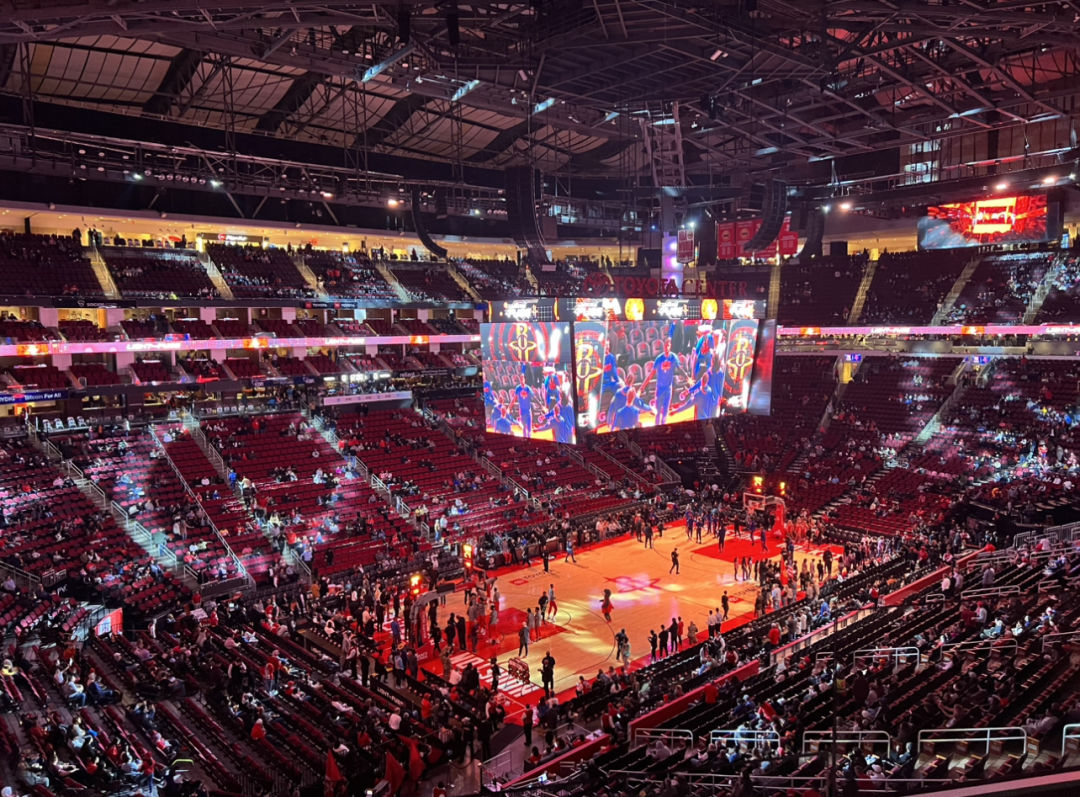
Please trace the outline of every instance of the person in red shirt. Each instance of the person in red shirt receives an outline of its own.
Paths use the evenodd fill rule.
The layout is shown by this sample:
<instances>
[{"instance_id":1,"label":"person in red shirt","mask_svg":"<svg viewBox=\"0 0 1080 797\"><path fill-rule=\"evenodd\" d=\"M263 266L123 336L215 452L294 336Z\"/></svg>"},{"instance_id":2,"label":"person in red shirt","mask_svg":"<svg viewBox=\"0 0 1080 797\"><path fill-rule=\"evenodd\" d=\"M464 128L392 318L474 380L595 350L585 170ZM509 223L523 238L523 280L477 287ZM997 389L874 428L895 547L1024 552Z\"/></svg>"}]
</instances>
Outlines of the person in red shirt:
<instances>
[{"instance_id":1,"label":"person in red shirt","mask_svg":"<svg viewBox=\"0 0 1080 797\"><path fill-rule=\"evenodd\" d=\"M258 718L255 722L252 728L250 736L253 741L260 741L266 738L266 731L261 718Z\"/></svg>"},{"instance_id":2,"label":"person in red shirt","mask_svg":"<svg viewBox=\"0 0 1080 797\"><path fill-rule=\"evenodd\" d=\"M703 691L705 704L716 704L718 697L718 690L714 681L709 681L705 686Z\"/></svg>"},{"instance_id":3,"label":"person in red shirt","mask_svg":"<svg viewBox=\"0 0 1080 797\"><path fill-rule=\"evenodd\" d=\"M768 633L768 642L771 647L774 648L778 647L780 643L781 633L778 625L773 624Z\"/></svg>"}]
</instances>

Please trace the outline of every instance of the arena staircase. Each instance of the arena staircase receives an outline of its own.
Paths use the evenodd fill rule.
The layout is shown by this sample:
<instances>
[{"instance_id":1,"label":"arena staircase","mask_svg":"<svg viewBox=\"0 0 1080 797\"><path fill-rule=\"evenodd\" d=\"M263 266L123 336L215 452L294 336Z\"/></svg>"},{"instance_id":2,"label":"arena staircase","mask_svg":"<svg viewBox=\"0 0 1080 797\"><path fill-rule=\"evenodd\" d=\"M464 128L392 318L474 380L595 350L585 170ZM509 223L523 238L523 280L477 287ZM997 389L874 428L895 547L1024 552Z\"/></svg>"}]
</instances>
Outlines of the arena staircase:
<instances>
[{"instance_id":1,"label":"arena staircase","mask_svg":"<svg viewBox=\"0 0 1080 797\"><path fill-rule=\"evenodd\" d=\"M298 251L293 257L293 262L297 270L304 279L310 289L316 293L320 299L328 299L329 295L319 286L319 282L317 276L304 261L303 255Z\"/></svg>"},{"instance_id":2,"label":"arena staircase","mask_svg":"<svg viewBox=\"0 0 1080 797\"><path fill-rule=\"evenodd\" d=\"M482 300L476 290L470 285L466 279L454 265L448 264L448 274L462 289L468 295L474 300L478 302Z\"/></svg>"},{"instance_id":3,"label":"arena staircase","mask_svg":"<svg viewBox=\"0 0 1080 797\"><path fill-rule=\"evenodd\" d=\"M733 453L728 446L724 435L718 432L716 439L716 447L717 455L723 466L723 472L729 474L734 473L736 469L736 465Z\"/></svg>"},{"instance_id":4,"label":"arena staircase","mask_svg":"<svg viewBox=\"0 0 1080 797\"><path fill-rule=\"evenodd\" d=\"M232 562L238 575L233 578L210 581L200 586L199 590L203 596L208 596L252 589L255 587L255 582L225 536L224 537L181 471L154 430L150 427L149 431L162 455L174 472L179 482L183 484L190 500L197 506L210 529ZM210 458L211 462L217 467L215 460ZM185 422L185 428L189 428Z\"/></svg>"},{"instance_id":5,"label":"arena staircase","mask_svg":"<svg viewBox=\"0 0 1080 797\"><path fill-rule=\"evenodd\" d=\"M223 299L233 300L235 297L230 287L225 280L220 270L206 252L202 252L198 255L205 268L208 277L216 290Z\"/></svg>"},{"instance_id":6,"label":"arena staircase","mask_svg":"<svg viewBox=\"0 0 1080 797\"><path fill-rule=\"evenodd\" d=\"M1034 293L1026 308L1021 322L1026 325L1033 324L1043 306L1062 265L1062 261L1059 257L1046 271L1041 283Z\"/></svg>"},{"instance_id":7,"label":"arena staircase","mask_svg":"<svg viewBox=\"0 0 1080 797\"><path fill-rule=\"evenodd\" d=\"M953 286L942 302L931 321L931 326L942 324L954 307L957 300L971 278L982 258L974 257L965 265Z\"/></svg>"},{"instance_id":8,"label":"arena staircase","mask_svg":"<svg viewBox=\"0 0 1080 797\"><path fill-rule=\"evenodd\" d=\"M98 509L111 515L119 526L127 532L128 536L164 569L170 572L189 589L198 590L199 584L196 574L179 560L176 555L165 546L156 543L152 532L136 520L130 517L118 503L110 500L102 488L86 477L84 473L70 461L64 459L60 450L49 441L41 438L35 428L28 427L28 440L63 472L87 498Z\"/></svg>"},{"instance_id":9,"label":"arena staircase","mask_svg":"<svg viewBox=\"0 0 1080 797\"><path fill-rule=\"evenodd\" d=\"M90 263L95 276L100 284L104 294L107 299L120 299L121 295L103 258L95 246L91 246L84 250L89 256Z\"/></svg>"},{"instance_id":10,"label":"arena staircase","mask_svg":"<svg viewBox=\"0 0 1080 797\"><path fill-rule=\"evenodd\" d=\"M778 312L780 300L782 284L782 275L783 267L778 265L771 270L766 312L766 318L776 318Z\"/></svg>"},{"instance_id":11,"label":"arena staircase","mask_svg":"<svg viewBox=\"0 0 1080 797\"><path fill-rule=\"evenodd\" d=\"M846 322L850 325L857 323L861 315L865 305L870 287L878 266L878 260L869 260L867 263L863 273L862 278Z\"/></svg>"},{"instance_id":12,"label":"arena staircase","mask_svg":"<svg viewBox=\"0 0 1080 797\"><path fill-rule=\"evenodd\" d=\"M885 476L887 472L897 466L896 462L888 462L871 475L860 485L851 487L839 496L823 505L810 515L817 520L828 514L837 507L850 504L853 499L854 492L870 488Z\"/></svg>"},{"instance_id":13,"label":"arena staircase","mask_svg":"<svg viewBox=\"0 0 1080 797\"><path fill-rule=\"evenodd\" d=\"M940 429L942 418L947 417L953 407L965 389L963 375L969 368L968 362L963 358L946 382L954 385L954 389L938 408L938 409L924 427L913 439L913 445L920 445L928 442L935 433Z\"/></svg>"},{"instance_id":14,"label":"arena staircase","mask_svg":"<svg viewBox=\"0 0 1080 797\"><path fill-rule=\"evenodd\" d=\"M406 290L394 276L393 274L381 261L373 260L372 264L375 269L387 283L394 290L397 300L404 303L408 303L413 300Z\"/></svg>"},{"instance_id":15,"label":"arena staircase","mask_svg":"<svg viewBox=\"0 0 1080 797\"><path fill-rule=\"evenodd\" d=\"M654 466L659 474L663 477L665 484L681 484L681 476L665 462L662 457L656 456ZM624 447L628 449L640 460L644 460L645 453L641 446L633 440L627 432L623 431L619 431L615 433L616 437Z\"/></svg>"},{"instance_id":16,"label":"arena staircase","mask_svg":"<svg viewBox=\"0 0 1080 797\"><path fill-rule=\"evenodd\" d=\"M838 382L833 395L827 403L823 412L822 418L811 440L819 440L830 427L833 416L834 408L838 407L847 387L846 383ZM788 468L789 473L802 474L810 449L806 449L798 455Z\"/></svg>"},{"instance_id":17,"label":"arena staircase","mask_svg":"<svg viewBox=\"0 0 1080 797\"><path fill-rule=\"evenodd\" d=\"M221 456L210 444L196 418L189 413L184 413L182 424L189 432L191 437L213 466L218 476L227 481L229 469Z\"/></svg>"}]
</instances>

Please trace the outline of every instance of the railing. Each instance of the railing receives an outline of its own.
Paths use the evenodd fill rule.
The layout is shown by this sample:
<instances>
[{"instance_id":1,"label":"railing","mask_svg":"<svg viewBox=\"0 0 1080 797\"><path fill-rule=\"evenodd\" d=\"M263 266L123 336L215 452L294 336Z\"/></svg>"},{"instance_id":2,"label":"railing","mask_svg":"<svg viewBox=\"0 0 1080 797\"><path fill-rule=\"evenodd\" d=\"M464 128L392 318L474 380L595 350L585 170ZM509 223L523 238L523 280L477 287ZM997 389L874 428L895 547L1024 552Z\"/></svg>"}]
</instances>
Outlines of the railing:
<instances>
[{"instance_id":1,"label":"railing","mask_svg":"<svg viewBox=\"0 0 1080 797\"><path fill-rule=\"evenodd\" d=\"M693 731L686 729L640 728L635 728L630 749L635 749L646 745L653 741L661 741L665 743L683 743L692 746L694 739Z\"/></svg>"},{"instance_id":2,"label":"railing","mask_svg":"<svg viewBox=\"0 0 1080 797\"><path fill-rule=\"evenodd\" d=\"M1070 739L1075 739L1080 740L1080 723L1071 723L1065 725L1063 728L1061 754L1062 758L1065 756L1068 745Z\"/></svg>"},{"instance_id":3,"label":"railing","mask_svg":"<svg viewBox=\"0 0 1080 797\"><path fill-rule=\"evenodd\" d=\"M504 782L507 775L514 771L513 749L506 749L480 764L481 782L481 787L494 785L498 782Z\"/></svg>"},{"instance_id":4,"label":"railing","mask_svg":"<svg viewBox=\"0 0 1080 797\"><path fill-rule=\"evenodd\" d=\"M19 568L4 563L0 563L0 575L5 582L9 576L13 580L21 591L28 592L36 592L36 586L42 584L42 579L35 575Z\"/></svg>"},{"instance_id":5,"label":"railing","mask_svg":"<svg viewBox=\"0 0 1080 797\"><path fill-rule=\"evenodd\" d=\"M1073 630L1075 631L1060 632L1044 635L1042 638L1042 648L1044 652L1050 647L1065 642L1080 639L1080 630Z\"/></svg>"},{"instance_id":6,"label":"railing","mask_svg":"<svg viewBox=\"0 0 1080 797\"><path fill-rule=\"evenodd\" d=\"M1065 588L1077 588L1080 584L1080 577L1075 577L1071 578L1067 578L1063 581L1057 578L1049 578L1038 581L1037 590L1039 593L1052 591Z\"/></svg>"},{"instance_id":7,"label":"railing","mask_svg":"<svg viewBox=\"0 0 1080 797\"><path fill-rule=\"evenodd\" d=\"M126 510L117 502L113 501L110 507L115 519L134 541L146 550L148 554L154 557L171 570L176 571L179 564L178 556L163 542L155 546L152 533L138 521L130 517Z\"/></svg>"},{"instance_id":8,"label":"railing","mask_svg":"<svg viewBox=\"0 0 1080 797\"><path fill-rule=\"evenodd\" d=\"M370 484L373 489L384 496L389 503L391 499L390 490L386 483L377 475L372 474L370 477Z\"/></svg>"},{"instance_id":9,"label":"railing","mask_svg":"<svg viewBox=\"0 0 1080 797\"><path fill-rule=\"evenodd\" d=\"M976 588L965 590L961 593L961 598L965 600L993 597L1000 597L1014 595L1019 595L1021 591L1020 586L1014 584L996 587L980 588Z\"/></svg>"},{"instance_id":10,"label":"railing","mask_svg":"<svg viewBox=\"0 0 1080 797\"><path fill-rule=\"evenodd\" d=\"M625 465L610 454L598 445L594 450L625 472L626 476L639 482L648 483L641 475L631 470Z\"/></svg>"},{"instance_id":11,"label":"railing","mask_svg":"<svg viewBox=\"0 0 1080 797\"><path fill-rule=\"evenodd\" d=\"M902 661L908 661L914 658L917 667L921 666L922 658L920 650L915 647L883 647L881 648L864 649L855 651L853 655L853 665L865 659L873 659L888 658L892 660L894 668L899 667Z\"/></svg>"},{"instance_id":12,"label":"railing","mask_svg":"<svg viewBox=\"0 0 1080 797\"><path fill-rule=\"evenodd\" d=\"M985 647L989 647L993 650L1009 650L1016 651L1018 644L1015 638L1000 638L988 639L971 640L945 644L940 647L943 655L950 655L975 651Z\"/></svg>"},{"instance_id":13,"label":"railing","mask_svg":"<svg viewBox=\"0 0 1080 797\"><path fill-rule=\"evenodd\" d=\"M783 658L787 658L794 654L815 644L822 638L848 626L868 616L873 610L869 608L862 608L837 618L827 624L812 630L802 637L775 649L770 654L769 665L775 665ZM816 660L831 659L833 654L826 652L817 654Z\"/></svg>"},{"instance_id":14,"label":"railing","mask_svg":"<svg viewBox=\"0 0 1080 797\"><path fill-rule=\"evenodd\" d=\"M409 506L404 502L400 496L394 496L394 507L401 518L412 518L412 512Z\"/></svg>"},{"instance_id":15,"label":"railing","mask_svg":"<svg viewBox=\"0 0 1080 797\"><path fill-rule=\"evenodd\" d=\"M745 745L751 747L774 744L779 748L780 740L779 732L772 730L764 730L742 729L736 729L715 729L710 734L710 742L719 746L726 746L727 741L734 741L737 746Z\"/></svg>"},{"instance_id":16,"label":"railing","mask_svg":"<svg viewBox=\"0 0 1080 797\"><path fill-rule=\"evenodd\" d=\"M479 454L476 459L484 470L496 478L501 480L503 476L503 471L497 466L487 457Z\"/></svg>"},{"instance_id":17,"label":"railing","mask_svg":"<svg viewBox=\"0 0 1080 797\"><path fill-rule=\"evenodd\" d=\"M1015 536L1013 546L1019 548L1033 544L1043 539L1055 540L1059 542L1075 541L1080 538L1080 522L1033 531L1020 533Z\"/></svg>"},{"instance_id":18,"label":"railing","mask_svg":"<svg viewBox=\"0 0 1080 797\"><path fill-rule=\"evenodd\" d=\"M669 786L672 778L676 778L695 795L729 795L739 782L742 775L676 771L663 777L658 777L654 774L630 770L610 770L606 774L624 778L635 787L648 784L664 787ZM804 776L790 775L774 775L756 769L750 777L752 784L763 793L782 793L786 790L793 793L800 793L804 790L814 789L820 793L827 793L830 777L826 774ZM915 776L903 779L892 777L873 785L883 792L896 792L900 793L925 790L935 784L948 785L957 783L953 778L922 778Z\"/></svg>"},{"instance_id":19,"label":"railing","mask_svg":"<svg viewBox=\"0 0 1080 797\"><path fill-rule=\"evenodd\" d=\"M890 734L882 730L837 730L835 733L831 730L804 730L801 751L803 755L808 755L819 751L824 745L835 744L842 744L846 745L857 744L861 747L865 744L869 744L875 747L881 744L888 753L892 740Z\"/></svg>"},{"instance_id":20,"label":"railing","mask_svg":"<svg viewBox=\"0 0 1080 797\"><path fill-rule=\"evenodd\" d=\"M166 462L170 465L178 480L183 486L189 498L199 507L201 515L233 563L238 576L225 580L233 581L237 578L242 578L244 583L243 589L254 589L255 583L254 578L249 574L245 566L204 508L202 502L165 448L158 436L155 426L148 426L147 430L157 446ZM196 574L193 582L198 584L199 580Z\"/></svg>"},{"instance_id":21,"label":"railing","mask_svg":"<svg viewBox=\"0 0 1080 797\"><path fill-rule=\"evenodd\" d=\"M108 510L110 504L110 500L102 488L92 480L84 479L85 491L96 506L103 510Z\"/></svg>"},{"instance_id":22,"label":"railing","mask_svg":"<svg viewBox=\"0 0 1080 797\"><path fill-rule=\"evenodd\" d=\"M293 563L300 578L308 583L312 582L312 571L310 566L301 557L293 555Z\"/></svg>"},{"instance_id":23,"label":"railing","mask_svg":"<svg viewBox=\"0 0 1080 797\"><path fill-rule=\"evenodd\" d=\"M225 579L208 582L200 586L200 591L204 598L236 591L247 589L253 586L253 581L246 573Z\"/></svg>"},{"instance_id":24,"label":"railing","mask_svg":"<svg viewBox=\"0 0 1080 797\"><path fill-rule=\"evenodd\" d=\"M1023 741L1025 748L1028 736L1024 728L1013 726L974 728L951 728L925 729L918 732L917 739L917 749L921 749L924 744L949 743L972 743L985 744L985 753L989 754L991 743L998 742Z\"/></svg>"},{"instance_id":25,"label":"railing","mask_svg":"<svg viewBox=\"0 0 1080 797\"><path fill-rule=\"evenodd\" d=\"M193 417L189 415L184 418L184 425L214 467L220 478L227 478L229 469L220 454L210 444L198 421Z\"/></svg>"}]
</instances>

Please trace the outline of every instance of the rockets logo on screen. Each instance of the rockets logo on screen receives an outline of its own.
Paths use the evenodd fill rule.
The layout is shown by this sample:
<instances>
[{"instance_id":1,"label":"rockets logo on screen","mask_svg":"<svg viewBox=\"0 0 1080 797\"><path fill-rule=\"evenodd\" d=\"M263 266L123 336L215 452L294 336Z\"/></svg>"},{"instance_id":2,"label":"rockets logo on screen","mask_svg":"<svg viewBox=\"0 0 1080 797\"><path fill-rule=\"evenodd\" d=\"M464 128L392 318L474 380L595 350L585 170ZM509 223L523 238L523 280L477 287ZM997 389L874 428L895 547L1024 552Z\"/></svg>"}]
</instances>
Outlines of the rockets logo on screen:
<instances>
[{"instance_id":1,"label":"rockets logo on screen","mask_svg":"<svg viewBox=\"0 0 1080 797\"><path fill-rule=\"evenodd\" d=\"M740 393L745 380L750 379L755 360L755 353L757 324L753 323L749 325L737 325L732 331L728 347L727 368L727 375L729 382L729 393L734 394Z\"/></svg>"}]
</instances>

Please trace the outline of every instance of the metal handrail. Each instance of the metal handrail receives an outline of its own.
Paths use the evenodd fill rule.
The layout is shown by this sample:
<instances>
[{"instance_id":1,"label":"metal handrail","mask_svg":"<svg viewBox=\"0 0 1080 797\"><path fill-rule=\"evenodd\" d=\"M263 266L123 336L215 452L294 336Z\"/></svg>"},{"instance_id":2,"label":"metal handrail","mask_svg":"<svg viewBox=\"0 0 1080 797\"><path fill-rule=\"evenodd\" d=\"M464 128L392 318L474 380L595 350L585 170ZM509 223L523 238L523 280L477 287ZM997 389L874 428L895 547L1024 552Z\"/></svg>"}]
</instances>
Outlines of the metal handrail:
<instances>
[{"instance_id":1,"label":"metal handrail","mask_svg":"<svg viewBox=\"0 0 1080 797\"><path fill-rule=\"evenodd\" d=\"M166 566L175 571L178 567L179 561L175 553L164 544L154 547L153 534L142 524L129 515L122 505L115 501L111 501L111 508L113 516L136 542L152 556L162 561Z\"/></svg>"},{"instance_id":2,"label":"metal handrail","mask_svg":"<svg viewBox=\"0 0 1080 797\"><path fill-rule=\"evenodd\" d=\"M1048 646L1072 640L1080 639L1080 630L1072 630L1074 631L1058 632L1041 636L1043 652L1045 652Z\"/></svg>"},{"instance_id":3,"label":"metal handrail","mask_svg":"<svg viewBox=\"0 0 1080 797\"><path fill-rule=\"evenodd\" d=\"M1080 723L1072 723L1064 725L1063 729L1062 738L1061 756L1064 757L1066 753L1067 744L1070 739L1080 739Z\"/></svg>"},{"instance_id":4,"label":"metal handrail","mask_svg":"<svg viewBox=\"0 0 1080 797\"><path fill-rule=\"evenodd\" d=\"M682 741L692 745L694 741L694 733L688 729L641 728L634 728L631 750L648 744L650 740L656 740L668 742Z\"/></svg>"},{"instance_id":5,"label":"metal handrail","mask_svg":"<svg viewBox=\"0 0 1080 797\"><path fill-rule=\"evenodd\" d=\"M917 749L921 749L922 745L926 743L985 743L987 755L992 742L1024 741L1026 747L1028 735L1024 728L1016 726L1003 726L999 727L975 728L948 728L926 729L919 731L917 737ZM993 735L1002 733L1007 735L1003 735Z\"/></svg>"},{"instance_id":6,"label":"metal handrail","mask_svg":"<svg viewBox=\"0 0 1080 797\"><path fill-rule=\"evenodd\" d=\"M715 729L710 732L710 744L723 745L729 740L734 740L737 745L756 746L763 743L767 745L775 742L779 747L780 739L780 734L774 730L736 729Z\"/></svg>"},{"instance_id":7,"label":"metal handrail","mask_svg":"<svg viewBox=\"0 0 1080 797\"><path fill-rule=\"evenodd\" d=\"M804 730L801 750L804 755L811 754L809 748L815 744L819 750L822 745L827 743L846 744L856 743L860 745L867 742L874 746L881 744L888 750L892 743L892 737L888 732L881 730L839 730L835 732L831 730Z\"/></svg>"},{"instance_id":8,"label":"metal handrail","mask_svg":"<svg viewBox=\"0 0 1080 797\"><path fill-rule=\"evenodd\" d=\"M245 588L250 589L255 587L254 579L225 537L220 531L203 505L202 501L188 482L173 459L168 453L158 436L154 426L148 426L148 431L165 459L172 469L191 500L199 507L200 511L208 526L223 547L236 569L238 576L244 579ZM195 576L195 583L199 583L199 579Z\"/></svg>"},{"instance_id":9,"label":"metal handrail","mask_svg":"<svg viewBox=\"0 0 1080 797\"><path fill-rule=\"evenodd\" d=\"M853 653L852 658L853 663L868 658L872 659L886 657L893 659L897 667L902 660L906 661L914 656L918 668L922 663L921 651L917 647L906 646L904 647L886 647L858 650Z\"/></svg>"},{"instance_id":10,"label":"metal handrail","mask_svg":"<svg viewBox=\"0 0 1080 797\"><path fill-rule=\"evenodd\" d=\"M42 579L38 576L21 569L5 563L0 562L0 575L5 581L9 575L19 588L25 591L36 592L35 587L42 583Z\"/></svg>"},{"instance_id":11,"label":"metal handrail","mask_svg":"<svg viewBox=\"0 0 1080 797\"><path fill-rule=\"evenodd\" d=\"M965 589L961 594L961 598L965 600L992 597L1000 597L1012 595L1019 595L1021 592L1020 586L1015 584L996 587Z\"/></svg>"},{"instance_id":12,"label":"metal handrail","mask_svg":"<svg viewBox=\"0 0 1080 797\"><path fill-rule=\"evenodd\" d=\"M970 640L944 644L939 647L943 655L950 655L978 650L984 647L989 647L993 650L998 650L1010 648L1015 651L1018 647L1017 639L1013 638L1003 638Z\"/></svg>"}]
</instances>

